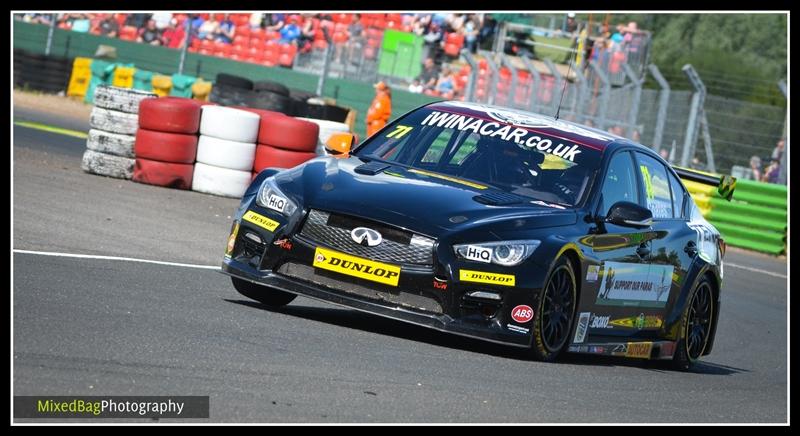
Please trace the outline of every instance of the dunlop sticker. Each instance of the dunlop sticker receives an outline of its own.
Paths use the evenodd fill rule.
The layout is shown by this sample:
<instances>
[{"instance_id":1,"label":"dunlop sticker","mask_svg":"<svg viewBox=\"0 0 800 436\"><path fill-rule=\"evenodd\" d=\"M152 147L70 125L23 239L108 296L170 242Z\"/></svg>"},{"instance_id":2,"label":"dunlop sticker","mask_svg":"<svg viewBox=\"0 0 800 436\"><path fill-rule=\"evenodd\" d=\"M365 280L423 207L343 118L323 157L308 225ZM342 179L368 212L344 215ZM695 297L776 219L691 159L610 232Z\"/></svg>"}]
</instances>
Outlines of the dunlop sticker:
<instances>
[{"instance_id":1,"label":"dunlop sticker","mask_svg":"<svg viewBox=\"0 0 800 436\"><path fill-rule=\"evenodd\" d=\"M459 276L460 280L466 282L470 282L490 284L506 286L515 286L515 275L510 275L468 270L459 270Z\"/></svg>"},{"instance_id":2,"label":"dunlop sticker","mask_svg":"<svg viewBox=\"0 0 800 436\"><path fill-rule=\"evenodd\" d=\"M244 220L250 222L271 232L273 232L280 224L278 222L257 213L252 211L247 211L243 217Z\"/></svg>"},{"instance_id":3,"label":"dunlop sticker","mask_svg":"<svg viewBox=\"0 0 800 436\"><path fill-rule=\"evenodd\" d=\"M363 279L393 286L397 286L399 279L401 268L397 266L373 261L318 247L315 251L313 265L315 267Z\"/></svg>"}]
</instances>

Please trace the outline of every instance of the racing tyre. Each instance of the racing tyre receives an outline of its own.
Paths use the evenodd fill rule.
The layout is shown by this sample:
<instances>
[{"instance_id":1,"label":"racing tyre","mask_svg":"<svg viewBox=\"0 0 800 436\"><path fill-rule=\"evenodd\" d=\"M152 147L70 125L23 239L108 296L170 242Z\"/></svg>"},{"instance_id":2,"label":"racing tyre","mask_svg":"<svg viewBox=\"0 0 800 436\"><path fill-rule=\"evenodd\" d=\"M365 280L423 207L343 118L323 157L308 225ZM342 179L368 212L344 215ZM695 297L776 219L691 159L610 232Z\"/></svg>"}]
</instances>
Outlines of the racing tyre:
<instances>
[{"instance_id":1,"label":"racing tyre","mask_svg":"<svg viewBox=\"0 0 800 436\"><path fill-rule=\"evenodd\" d=\"M134 159L102 153L91 150L86 150L82 159L81 167L85 172L122 179L130 179L132 178L135 161Z\"/></svg>"},{"instance_id":2,"label":"racing tyre","mask_svg":"<svg viewBox=\"0 0 800 436\"><path fill-rule=\"evenodd\" d=\"M289 89L285 86L277 82L271 81L260 81L254 83L254 90L258 92L266 91L281 95L289 97L290 93Z\"/></svg>"},{"instance_id":3,"label":"racing tyre","mask_svg":"<svg viewBox=\"0 0 800 436\"><path fill-rule=\"evenodd\" d=\"M251 181L251 172L228 169L205 164L199 162L195 164L194 173L192 181L192 190L221 196L230 197L241 198L249 186Z\"/></svg>"},{"instance_id":4,"label":"racing tyre","mask_svg":"<svg viewBox=\"0 0 800 436\"><path fill-rule=\"evenodd\" d=\"M577 302L577 283L571 262L565 257L560 257L556 263L548 278L542 291L533 317L531 353L535 359L550 362L554 361L568 344L570 331L575 317Z\"/></svg>"},{"instance_id":5,"label":"racing tyre","mask_svg":"<svg viewBox=\"0 0 800 436\"><path fill-rule=\"evenodd\" d=\"M285 114L289 113L291 106L291 100L287 97L283 95L266 91L255 93L245 96L244 105L255 108L279 112Z\"/></svg>"},{"instance_id":6,"label":"racing tyre","mask_svg":"<svg viewBox=\"0 0 800 436\"><path fill-rule=\"evenodd\" d=\"M671 363L673 368L684 371L691 369L705 352L710 336L714 314L714 295L711 282L708 277L704 275L690 295L689 302L683 314L679 340L676 345L676 349Z\"/></svg>"},{"instance_id":7,"label":"racing tyre","mask_svg":"<svg viewBox=\"0 0 800 436\"><path fill-rule=\"evenodd\" d=\"M215 84L229 87L234 88L249 90L253 90L254 85L252 81L246 78L234 75L223 73L219 73L216 78Z\"/></svg>"},{"instance_id":8,"label":"racing tyre","mask_svg":"<svg viewBox=\"0 0 800 436\"><path fill-rule=\"evenodd\" d=\"M254 168L254 172L259 172L264 169L269 167L286 168L292 168L318 156L313 152L302 152L286 150L263 144L259 144L256 149Z\"/></svg>"},{"instance_id":9,"label":"racing tyre","mask_svg":"<svg viewBox=\"0 0 800 436\"><path fill-rule=\"evenodd\" d=\"M186 164L162 162L147 159L137 158L136 160L132 178L134 182L178 189L189 190L192 186L193 172L194 166L190 164Z\"/></svg>"},{"instance_id":10,"label":"racing tyre","mask_svg":"<svg viewBox=\"0 0 800 436\"><path fill-rule=\"evenodd\" d=\"M90 127L96 129L108 132L127 135L134 135L138 127L138 115L94 107L90 115Z\"/></svg>"},{"instance_id":11,"label":"racing tyre","mask_svg":"<svg viewBox=\"0 0 800 436\"><path fill-rule=\"evenodd\" d=\"M198 131L200 123L201 108L205 103L193 99L174 97L162 97L155 99L147 99L140 102L139 109L139 123L140 127L150 130L175 133L193 134Z\"/></svg>"},{"instance_id":12,"label":"racing tyre","mask_svg":"<svg viewBox=\"0 0 800 436\"><path fill-rule=\"evenodd\" d=\"M107 132L95 129L90 129L88 133L87 144L87 149L103 153L130 158L134 158L134 145L135 137L131 135L124 135Z\"/></svg>"},{"instance_id":13,"label":"racing tyre","mask_svg":"<svg viewBox=\"0 0 800 436\"><path fill-rule=\"evenodd\" d=\"M295 299L297 295L260 285L234 277L231 277L235 289L242 295L249 298L271 307L281 307L287 305Z\"/></svg>"},{"instance_id":14,"label":"racing tyre","mask_svg":"<svg viewBox=\"0 0 800 436\"><path fill-rule=\"evenodd\" d=\"M197 153L198 137L194 135L162 132L139 128L136 135L135 150L136 157L165 162L193 164Z\"/></svg>"},{"instance_id":15,"label":"racing tyre","mask_svg":"<svg viewBox=\"0 0 800 436\"><path fill-rule=\"evenodd\" d=\"M155 93L132 89L123 88L105 85L100 85L95 90L94 101L94 105L101 108L123 112L135 114L139 113L139 105L142 100L150 98L158 98Z\"/></svg>"},{"instance_id":16,"label":"racing tyre","mask_svg":"<svg viewBox=\"0 0 800 436\"><path fill-rule=\"evenodd\" d=\"M202 163L219 167L242 171L252 171L255 156L256 144L225 140L209 136L201 135L197 144L197 154L196 161Z\"/></svg>"},{"instance_id":17,"label":"racing tyre","mask_svg":"<svg viewBox=\"0 0 800 436\"><path fill-rule=\"evenodd\" d=\"M319 126L314 123L288 116L272 116L268 117L262 117L262 121L257 141L261 144L267 144L281 149L305 152L314 152L318 143L319 131Z\"/></svg>"},{"instance_id":18,"label":"racing tyre","mask_svg":"<svg viewBox=\"0 0 800 436\"><path fill-rule=\"evenodd\" d=\"M240 142L251 143L255 143L258 135L259 124L261 119L259 115L249 112L226 107L206 105L202 109L202 114L200 124L200 134L217 138Z\"/></svg>"}]
</instances>

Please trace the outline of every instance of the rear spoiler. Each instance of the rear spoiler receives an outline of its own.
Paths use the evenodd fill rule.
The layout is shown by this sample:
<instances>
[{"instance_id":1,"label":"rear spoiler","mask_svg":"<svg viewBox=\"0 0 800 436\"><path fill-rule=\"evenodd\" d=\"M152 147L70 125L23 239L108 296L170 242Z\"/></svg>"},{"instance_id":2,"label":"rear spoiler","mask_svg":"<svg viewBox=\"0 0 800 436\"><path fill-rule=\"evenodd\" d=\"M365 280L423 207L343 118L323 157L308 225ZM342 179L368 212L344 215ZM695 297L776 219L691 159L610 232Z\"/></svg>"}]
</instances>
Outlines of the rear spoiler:
<instances>
[{"instance_id":1,"label":"rear spoiler","mask_svg":"<svg viewBox=\"0 0 800 436\"><path fill-rule=\"evenodd\" d=\"M731 201L736 185L736 178L732 176L726 175L721 176L695 170L678 167L673 167L680 178L707 185L716 186L719 194L728 201Z\"/></svg>"}]
</instances>

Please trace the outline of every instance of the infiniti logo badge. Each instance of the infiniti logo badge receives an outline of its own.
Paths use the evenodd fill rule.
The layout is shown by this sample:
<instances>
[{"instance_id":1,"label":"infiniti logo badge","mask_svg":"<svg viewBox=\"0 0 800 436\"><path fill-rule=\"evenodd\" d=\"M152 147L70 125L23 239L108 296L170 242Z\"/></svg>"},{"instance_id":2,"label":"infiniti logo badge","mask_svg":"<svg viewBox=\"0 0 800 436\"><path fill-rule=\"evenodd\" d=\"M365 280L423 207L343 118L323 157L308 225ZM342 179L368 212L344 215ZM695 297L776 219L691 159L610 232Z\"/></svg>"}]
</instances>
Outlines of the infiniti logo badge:
<instances>
[{"instance_id":1,"label":"infiniti logo badge","mask_svg":"<svg viewBox=\"0 0 800 436\"><path fill-rule=\"evenodd\" d=\"M363 227L356 227L351 232L351 236L352 240L361 245L371 247L379 245L382 241L382 235L378 232L372 229Z\"/></svg>"}]
</instances>

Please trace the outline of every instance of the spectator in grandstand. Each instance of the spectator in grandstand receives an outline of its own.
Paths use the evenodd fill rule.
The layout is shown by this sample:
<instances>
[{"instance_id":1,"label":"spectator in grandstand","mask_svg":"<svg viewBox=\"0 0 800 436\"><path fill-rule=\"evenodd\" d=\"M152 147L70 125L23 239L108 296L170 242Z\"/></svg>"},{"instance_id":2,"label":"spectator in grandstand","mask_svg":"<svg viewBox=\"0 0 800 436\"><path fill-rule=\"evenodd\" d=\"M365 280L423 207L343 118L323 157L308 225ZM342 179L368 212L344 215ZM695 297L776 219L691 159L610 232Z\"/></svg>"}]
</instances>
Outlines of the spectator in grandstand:
<instances>
[{"instance_id":1,"label":"spectator in grandstand","mask_svg":"<svg viewBox=\"0 0 800 436\"><path fill-rule=\"evenodd\" d=\"M150 18L151 14L131 14L127 16L125 21L125 25L136 27L138 29L143 29Z\"/></svg>"},{"instance_id":2,"label":"spectator in grandstand","mask_svg":"<svg viewBox=\"0 0 800 436\"><path fill-rule=\"evenodd\" d=\"M363 44L365 44L366 32L362 23L360 14L354 14L353 20L348 27L348 38L346 43L347 55L347 59L357 59L355 50L363 48Z\"/></svg>"},{"instance_id":3,"label":"spectator in grandstand","mask_svg":"<svg viewBox=\"0 0 800 436\"><path fill-rule=\"evenodd\" d=\"M425 15L416 15L414 20L412 23L412 32L419 36L424 35L430 23L431 15L423 14Z\"/></svg>"},{"instance_id":4,"label":"spectator in grandstand","mask_svg":"<svg viewBox=\"0 0 800 436\"><path fill-rule=\"evenodd\" d=\"M450 100L454 98L455 78L451 72L449 67L445 66L442 70L442 72L437 82L436 90L442 98Z\"/></svg>"},{"instance_id":5,"label":"spectator in grandstand","mask_svg":"<svg viewBox=\"0 0 800 436\"><path fill-rule=\"evenodd\" d=\"M752 155L749 162L750 166L751 174L753 180L760 181L762 177L762 169L761 167L762 163L760 157L756 155Z\"/></svg>"},{"instance_id":6,"label":"spectator in grandstand","mask_svg":"<svg viewBox=\"0 0 800 436\"><path fill-rule=\"evenodd\" d=\"M310 51L315 37L315 31L313 19L314 14L302 14L304 21L298 41L298 46L303 54ZM341 56L340 47L336 46L337 54L336 53L337 62L341 62Z\"/></svg>"},{"instance_id":7,"label":"spectator in grandstand","mask_svg":"<svg viewBox=\"0 0 800 436\"><path fill-rule=\"evenodd\" d=\"M663 159L667 161L669 161L669 151L665 148L661 148L659 152L660 157Z\"/></svg>"},{"instance_id":8,"label":"spectator in grandstand","mask_svg":"<svg viewBox=\"0 0 800 436\"><path fill-rule=\"evenodd\" d=\"M301 35L301 28L298 26L296 17L290 17L288 24L284 25L280 30L280 44L297 44L299 39Z\"/></svg>"},{"instance_id":9,"label":"spectator in grandstand","mask_svg":"<svg viewBox=\"0 0 800 436\"><path fill-rule=\"evenodd\" d=\"M464 27L465 41L465 47L472 53L476 53L477 49L477 44L479 33L477 18L476 19L474 15L470 15L469 19L465 23Z\"/></svg>"},{"instance_id":10,"label":"spectator in grandstand","mask_svg":"<svg viewBox=\"0 0 800 436\"><path fill-rule=\"evenodd\" d=\"M433 58L427 57L423 63L422 71L417 79L418 79L423 87L423 91L426 90L434 90L438 79L438 71L434 62Z\"/></svg>"},{"instance_id":11,"label":"spectator in grandstand","mask_svg":"<svg viewBox=\"0 0 800 436\"><path fill-rule=\"evenodd\" d=\"M264 14L262 13L253 13L250 15L249 24L250 28L254 30L257 29L263 28Z\"/></svg>"},{"instance_id":12,"label":"spectator in grandstand","mask_svg":"<svg viewBox=\"0 0 800 436\"><path fill-rule=\"evenodd\" d=\"M137 38L137 41L152 45L163 45L161 38L161 32L156 28L155 21L151 19L146 24L145 28L141 29Z\"/></svg>"},{"instance_id":13,"label":"spectator in grandstand","mask_svg":"<svg viewBox=\"0 0 800 436\"><path fill-rule=\"evenodd\" d=\"M190 18L191 20L191 33L193 38L204 39L199 37L199 29L203 26L204 20L201 15L195 15Z\"/></svg>"},{"instance_id":14,"label":"spectator in grandstand","mask_svg":"<svg viewBox=\"0 0 800 436\"><path fill-rule=\"evenodd\" d=\"M152 14L151 18L156 22L156 28L160 31L162 31L168 27L172 19L172 13L161 11Z\"/></svg>"},{"instance_id":15,"label":"spectator in grandstand","mask_svg":"<svg viewBox=\"0 0 800 436\"><path fill-rule=\"evenodd\" d=\"M120 15L115 13L116 14L108 14L104 19L99 22L98 27L98 33L103 36L115 38L118 37L120 29L118 19L116 18Z\"/></svg>"},{"instance_id":16,"label":"spectator in grandstand","mask_svg":"<svg viewBox=\"0 0 800 436\"><path fill-rule=\"evenodd\" d=\"M769 165L764 171L761 181L769 183L778 183L778 179L780 174L781 168L780 159L772 158Z\"/></svg>"},{"instance_id":17,"label":"spectator in grandstand","mask_svg":"<svg viewBox=\"0 0 800 436\"><path fill-rule=\"evenodd\" d=\"M197 36L201 39L211 40L213 41L219 30L219 23L216 19L215 14L210 14L209 19L203 22L201 26L199 27Z\"/></svg>"},{"instance_id":18,"label":"spectator in grandstand","mask_svg":"<svg viewBox=\"0 0 800 436\"><path fill-rule=\"evenodd\" d=\"M422 93L424 90L424 88L420 81L421 80L417 78L412 81L408 88L408 91L412 93Z\"/></svg>"},{"instance_id":19,"label":"spectator in grandstand","mask_svg":"<svg viewBox=\"0 0 800 436\"><path fill-rule=\"evenodd\" d=\"M230 18L230 14L224 14L222 19L219 23L217 31L215 35L215 40L228 44L232 43L233 39L235 35L235 24Z\"/></svg>"},{"instance_id":20,"label":"spectator in grandstand","mask_svg":"<svg viewBox=\"0 0 800 436\"><path fill-rule=\"evenodd\" d=\"M88 14L74 14L71 24L71 30L77 32L88 33L91 27L91 22Z\"/></svg>"},{"instance_id":21,"label":"spectator in grandstand","mask_svg":"<svg viewBox=\"0 0 800 436\"><path fill-rule=\"evenodd\" d=\"M774 148L772 153L771 156L772 159L776 159L779 161L781 160L784 150L785 146L785 142L784 139L780 139L777 143L775 148Z\"/></svg>"},{"instance_id":22,"label":"spectator in grandstand","mask_svg":"<svg viewBox=\"0 0 800 436\"><path fill-rule=\"evenodd\" d=\"M441 28L437 23L432 21L427 31L423 36L423 57L427 58L432 57L438 57L440 53L442 38L443 40L443 33Z\"/></svg>"},{"instance_id":23,"label":"spectator in grandstand","mask_svg":"<svg viewBox=\"0 0 800 436\"><path fill-rule=\"evenodd\" d=\"M285 14L278 13L276 14L267 14L265 21L266 26L266 30L271 31L280 31L285 24Z\"/></svg>"},{"instance_id":24,"label":"spectator in grandstand","mask_svg":"<svg viewBox=\"0 0 800 436\"><path fill-rule=\"evenodd\" d=\"M172 18L169 25L162 33L162 40L164 45L171 48L181 48L184 44L186 35L184 21L179 22L176 18Z\"/></svg>"},{"instance_id":25,"label":"spectator in grandstand","mask_svg":"<svg viewBox=\"0 0 800 436\"><path fill-rule=\"evenodd\" d=\"M478 44L481 47L486 48L490 48L492 44L496 31L497 25L497 21L489 14L478 14L481 19Z\"/></svg>"},{"instance_id":26,"label":"spectator in grandstand","mask_svg":"<svg viewBox=\"0 0 800 436\"><path fill-rule=\"evenodd\" d=\"M361 20L361 14L354 14L353 20L348 27L348 33L350 38L361 38L365 36L365 30Z\"/></svg>"},{"instance_id":27,"label":"spectator in grandstand","mask_svg":"<svg viewBox=\"0 0 800 436\"><path fill-rule=\"evenodd\" d=\"M41 24L50 25L53 14L40 14L30 13L28 14L23 14L21 17L15 13L14 18L19 20L21 19L24 23L25 22L36 24Z\"/></svg>"}]
</instances>

